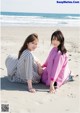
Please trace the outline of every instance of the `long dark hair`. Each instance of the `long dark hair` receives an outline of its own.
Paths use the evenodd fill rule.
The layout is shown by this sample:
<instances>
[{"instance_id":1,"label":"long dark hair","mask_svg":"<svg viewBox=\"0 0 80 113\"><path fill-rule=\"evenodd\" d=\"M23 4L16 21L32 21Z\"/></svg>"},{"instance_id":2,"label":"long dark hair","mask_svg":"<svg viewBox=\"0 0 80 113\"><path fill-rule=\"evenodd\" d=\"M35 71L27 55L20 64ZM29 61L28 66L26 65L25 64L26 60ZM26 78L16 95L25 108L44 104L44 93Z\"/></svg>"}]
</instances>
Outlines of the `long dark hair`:
<instances>
[{"instance_id":1,"label":"long dark hair","mask_svg":"<svg viewBox=\"0 0 80 113\"><path fill-rule=\"evenodd\" d=\"M64 45L64 37L61 31L59 30L57 30L52 34L51 39L51 43L53 39L54 40L57 39L60 43L60 45L58 47L58 52L60 50L62 54L66 53L67 51Z\"/></svg>"},{"instance_id":2,"label":"long dark hair","mask_svg":"<svg viewBox=\"0 0 80 113\"><path fill-rule=\"evenodd\" d=\"M30 35L29 35L24 42L24 43L20 50L18 55L18 59L19 59L23 51L27 49L28 48L27 44L34 41L36 39L38 39L38 35L34 33Z\"/></svg>"}]
</instances>

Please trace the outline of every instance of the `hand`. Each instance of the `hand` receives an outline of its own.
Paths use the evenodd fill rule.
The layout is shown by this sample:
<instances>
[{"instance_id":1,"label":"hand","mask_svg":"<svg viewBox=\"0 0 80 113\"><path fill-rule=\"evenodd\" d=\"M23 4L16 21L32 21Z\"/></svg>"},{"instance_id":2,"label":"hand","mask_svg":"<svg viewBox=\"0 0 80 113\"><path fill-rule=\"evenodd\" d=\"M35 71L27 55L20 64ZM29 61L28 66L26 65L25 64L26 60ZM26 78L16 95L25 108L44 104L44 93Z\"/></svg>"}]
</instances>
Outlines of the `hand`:
<instances>
[{"instance_id":1,"label":"hand","mask_svg":"<svg viewBox=\"0 0 80 113\"><path fill-rule=\"evenodd\" d=\"M40 76L43 72L43 67L42 69L41 65L38 65L38 72Z\"/></svg>"},{"instance_id":2,"label":"hand","mask_svg":"<svg viewBox=\"0 0 80 113\"><path fill-rule=\"evenodd\" d=\"M38 68L38 74L41 75L43 71L43 69L40 63L36 61Z\"/></svg>"},{"instance_id":3,"label":"hand","mask_svg":"<svg viewBox=\"0 0 80 113\"><path fill-rule=\"evenodd\" d=\"M28 91L32 93L35 93L36 91L32 86L32 80L29 80L27 81L28 85Z\"/></svg>"},{"instance_id":4,"label":"hand","mask_svg":"<svg viewBox=\"0 0 80 113\"><path fill-rule=\"evenodd\" d=\"M52 93L55 93L54 83L55 82L51 81L50 86L50 91L48 92Z\"/></svg>"},{"instance_id":5,"label":"hand","mask_svg":"<svg viewBox=\"0 0 80 113\"><path fill-rule=\"evenodd\" d=\"M29 88L28 91L32 93L35 93L37 91L33 88Z\"/></svg>"}]
</instances>

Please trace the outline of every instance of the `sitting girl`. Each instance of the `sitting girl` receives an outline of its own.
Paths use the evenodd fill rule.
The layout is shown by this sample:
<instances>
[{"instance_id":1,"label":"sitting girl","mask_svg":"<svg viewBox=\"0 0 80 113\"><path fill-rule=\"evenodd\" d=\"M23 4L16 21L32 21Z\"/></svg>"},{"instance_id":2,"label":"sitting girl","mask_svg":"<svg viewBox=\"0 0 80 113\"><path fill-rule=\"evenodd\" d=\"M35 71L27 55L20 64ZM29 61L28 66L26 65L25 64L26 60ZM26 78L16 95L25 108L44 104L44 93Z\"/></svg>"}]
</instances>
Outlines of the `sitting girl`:
<instances>
[{"instance_id":1,"label":"sitting girl","mask_svg":"<svg viewBox=\"0 0 80 113\"><path fill-rule=\"evenodd\" d=\"M64 45L64 37L61 31L59 30L58 30L54 32L51 37L51 43L53 46L52 50L50 52L48 57L46 61L42 66L43 68L45 67L44 71L43 69L42 78L42 82L45 83L45 84L50 86L50 93L53 93L55 90L55 84L57 88L61 86L61 85L65 83L66 80L68 80L70 73L70 71L68 65L68 58L67 51Z\"/></svg>"},{"instance_id":2,"label":"sitting girl","mask_svg":"<svg viewBox=\"0 0 80 113\"><path fill-rule=\"evenodd\" d=\"M39 63L35 61L33 56L31 52L32 51L33 51L37 48L38 40L38 35L36 34L32 34L28 36L25 41L19 52L18 57L19 58L15 58L14 60L14 58L9 56L9 58L8 56L6 60L6 64L8 75L8 77L11 82L15 82L28 83L28 90L31 92L35 92L35 90L32 86L32 83L39 83L40 81L41 75L40 77L42 69Z\"/></svg>"}]
</instances>

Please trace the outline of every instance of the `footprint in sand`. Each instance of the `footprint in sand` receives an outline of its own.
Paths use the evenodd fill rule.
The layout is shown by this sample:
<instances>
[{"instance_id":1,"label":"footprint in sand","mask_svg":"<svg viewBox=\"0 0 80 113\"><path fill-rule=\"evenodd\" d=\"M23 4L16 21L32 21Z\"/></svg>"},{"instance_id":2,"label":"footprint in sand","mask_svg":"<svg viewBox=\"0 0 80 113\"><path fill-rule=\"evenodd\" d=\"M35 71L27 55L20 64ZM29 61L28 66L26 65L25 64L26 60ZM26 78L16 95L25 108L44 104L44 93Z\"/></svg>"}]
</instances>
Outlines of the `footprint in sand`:
<instances>
[{"instance_id":1,"label":"footprint in sand","mask_svg":"<svg viewBox=\"0 0 80 113\"><path fill-rule=\"evenodd\" d=\"M71 94L66 95L71 98L76 98L76 95L75 95L71 93Z\"/></svg>"}]
</instances>

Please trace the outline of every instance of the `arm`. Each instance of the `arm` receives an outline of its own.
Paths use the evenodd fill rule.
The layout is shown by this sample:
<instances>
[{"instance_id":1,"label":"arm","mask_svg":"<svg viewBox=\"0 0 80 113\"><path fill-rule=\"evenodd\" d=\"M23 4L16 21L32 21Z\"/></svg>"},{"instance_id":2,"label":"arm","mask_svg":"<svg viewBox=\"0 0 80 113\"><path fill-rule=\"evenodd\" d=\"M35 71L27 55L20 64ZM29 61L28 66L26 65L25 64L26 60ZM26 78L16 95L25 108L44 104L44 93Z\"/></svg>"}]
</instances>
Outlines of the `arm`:
<instances>
[{"instance_id":1,"label":"arm","mask_svg":"<svg viewBox=\"0 0 80 113\"><path fill-rule=\"evenodd\" d=\"M51 80L53 80L55 82L61 70L65 59L63 55L59 54L58 54L55 59L54 62L51 73Z\"/></svg>"},{"instance_id":2,"label":"arm","mask_svg":"<svg viewBox=\"0 0 80 113\"><path fill-rule=\"evenodd\" d=\"M37 63L38 67L38 73L40 76L43 72L43 68L42 68L41 64Z\"/></svg>"},{"instance_id":3,"label":"arm","mask_svg":"<svg viewBox=\"0 0 80 113\"><path fill-rule=\"evenodd\" d=\"M47 58L45 62L42 66L42 68L47 67L47 64L48 60Z\"/></svg>"},{"instance_id":4,"label":"arm","mask_svg":"<svg viewBox=\"0 0 80 113\"><path fill-rule=\"evenodd\" d=\"M50 58L51 54L53 50L53 47L49 54L46 60L42 66L42 68L47 67L48 61Z\"/></svg>"},{"instance_id":5,"label":"arm","mask_svg":"<svg viewBox=\"0 0 80 113\"><path fill-rule=\"evenodd\" d=\"M32 85L33 72L33 68L32 65L33 63L32 56L28 54L26 57L24 63L25 61L25 69L26 75L28 86L28 90L33 93L35 92L35 90Z\"/></svg>"},{"instance_id":6,"label":"arm","mask_svg":"<svg viewBox=\"0 0 80 113\"><path fill-rule=\"evenodd\" d=\"M55 91L54 84L60 72L63 65L65 59L64 59L62 55L59 54L55 59L52 69L51 74L50 78L51 76L50 80L51 78L50 85L50 93L55 93Z\"/></svg>"},{"instance_id":7,"label":"arm","mask_svg":"<svg viewBox=\"0 0 80 113\"><path fill-rule=\"evenodd\" d=\"M32 56L29 54L28 54L25 59L24 64L25 62L25 68L26 76L27 80L33 79L32 78L33 76L32 72L33 72L32 64L33 60L32 62Z\"/></svg>"}]
</instances>

